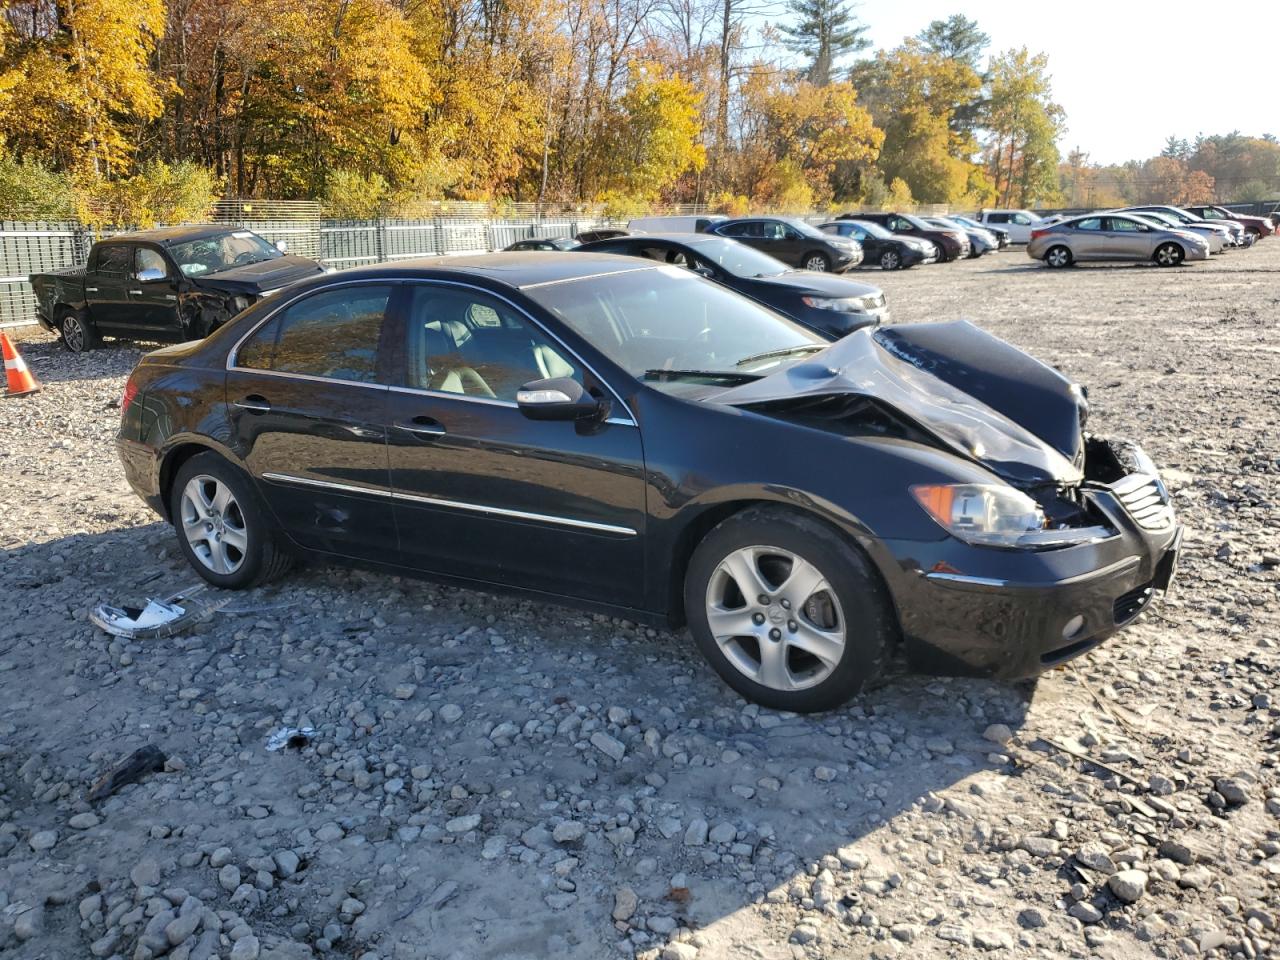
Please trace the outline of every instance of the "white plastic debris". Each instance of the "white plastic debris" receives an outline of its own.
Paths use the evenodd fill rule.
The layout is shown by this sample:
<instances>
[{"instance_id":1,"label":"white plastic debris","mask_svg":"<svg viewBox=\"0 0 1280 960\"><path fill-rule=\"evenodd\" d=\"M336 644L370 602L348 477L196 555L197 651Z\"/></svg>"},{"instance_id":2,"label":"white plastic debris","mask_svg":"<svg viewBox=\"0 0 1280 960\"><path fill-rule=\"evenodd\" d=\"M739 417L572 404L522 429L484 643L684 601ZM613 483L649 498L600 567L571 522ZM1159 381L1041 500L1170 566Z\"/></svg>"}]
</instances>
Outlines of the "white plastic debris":
<instances>
[{"instance_id":1,"label":"white plastic debris","mask_svg":"<svg viewBox=\"0 0 1280 960\"><path fill-rule=\"evenodd\" d=\"M271 734L266 743L266 750L273 752L278 751L286 747L294 749L301 749L309 744L316 734L313 727L308 726L303 728L287 727L282 727Z\"/></svg>"},{"instance_id":2,"label":"white plastic debris","mask_svg":"<svg viewBox=\"0 0 1280 960\"><path fill-rule=\"evenodd\" d=\"M162 600L150 599L140 608L100 604L89 613L93 623L110 634L128 639L151 639L172 636L203 620L228 603L230 598L210 603L203 603L190 599L204 590L202 585L183 591Z\"/></svg>"}]
</instances>

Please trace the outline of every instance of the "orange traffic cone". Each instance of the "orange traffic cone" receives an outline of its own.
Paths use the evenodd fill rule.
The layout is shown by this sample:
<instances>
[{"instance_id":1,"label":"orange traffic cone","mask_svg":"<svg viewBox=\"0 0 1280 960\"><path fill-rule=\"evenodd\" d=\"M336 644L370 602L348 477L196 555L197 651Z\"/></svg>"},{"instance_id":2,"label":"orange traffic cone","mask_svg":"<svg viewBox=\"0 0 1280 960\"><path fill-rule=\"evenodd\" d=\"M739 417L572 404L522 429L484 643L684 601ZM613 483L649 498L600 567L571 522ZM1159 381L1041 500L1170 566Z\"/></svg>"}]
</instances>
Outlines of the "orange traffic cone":
<instances>
[{"instance_id":1,"label":"orange traffic cone","mask_svg":"<svg viewBox=\"0 0 1280 960\"><path fill-rule=\"evenodd\" d=\"M0 331L0 350L3 354L4 365L7 381L7 397L20 396L33 393L41 389L41 386L29 370L26 364L6 333Z\"/></svg>"}]
</instances>

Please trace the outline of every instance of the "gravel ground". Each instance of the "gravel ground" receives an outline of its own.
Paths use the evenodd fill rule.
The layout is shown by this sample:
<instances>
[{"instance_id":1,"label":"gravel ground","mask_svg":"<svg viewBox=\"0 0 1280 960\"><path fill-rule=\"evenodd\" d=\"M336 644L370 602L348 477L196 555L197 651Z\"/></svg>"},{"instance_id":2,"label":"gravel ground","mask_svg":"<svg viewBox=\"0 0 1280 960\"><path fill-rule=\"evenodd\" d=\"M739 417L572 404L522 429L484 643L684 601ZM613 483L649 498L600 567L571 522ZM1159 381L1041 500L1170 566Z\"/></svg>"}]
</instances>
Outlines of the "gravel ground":
<instances>
[{"instance_id":1,"label":"gravel ground","mask_svg":"<svg viewBox=\"0 0 1280 960\"><path fill-rule=\"evenodd\" d=\"M24 958L573 958L1010 957L1273 956L1280 905L1280 782L1276 777L1280 492L1280 239L1194 267L1096 266L1051 273L1016 253L896 274L862 273L885 287L898 322L967 316L1089 384L1095 427L1141 439L1165 472L1188 533L1178 594L1098 650L1030 687L895 675L845 709L811 718L773 713L741 702L701 662L687 637L552 607L382 575L315 566L245 595L187 635L137 644L110 638L86 621L92 605L161 596L194 583L168 530L127 491L112 445L123 381L140 351L119 345L74 358L35 329L19 338L44 392L0 403L0 955ZM146 743L168 754L166 768L92 806L85 791L103 771ZM315 728L310 746L269 753L264 743L280 726ZM1079 761L1045 739L1108 765Z\"/></svg>"}]
</instances>

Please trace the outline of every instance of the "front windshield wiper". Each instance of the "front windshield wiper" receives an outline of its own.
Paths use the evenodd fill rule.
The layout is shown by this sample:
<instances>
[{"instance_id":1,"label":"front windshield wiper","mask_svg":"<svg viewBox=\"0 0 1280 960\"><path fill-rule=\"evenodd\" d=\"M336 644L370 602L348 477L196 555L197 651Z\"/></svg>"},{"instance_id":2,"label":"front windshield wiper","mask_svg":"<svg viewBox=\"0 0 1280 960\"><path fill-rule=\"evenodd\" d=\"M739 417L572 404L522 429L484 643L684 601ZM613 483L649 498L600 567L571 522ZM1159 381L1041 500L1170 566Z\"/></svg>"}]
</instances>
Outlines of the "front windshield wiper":
<instances>
[{"instance_id":1,"label":"front windshield wiper","mask_svg":"<svg viewBox=\"0 0 1280 960\"><path fill-rule=\"evenodd\" d=\"M664 382L675 380L696 379L710 379L719 380L735 383L745 383L763 379L760 375L744 373L739 371L729 371L686 369L649 369L644 372L643 379Z\"/></svg>"},{"instance_id":2,"label":"front windshield wiper","mask_svg":"<svg viewBox=\"0 0 1280 960\"><path fill-rule=\"evenodd\" d=\"M742 367L754 362L788 356L799 353L810 352L818 352L827 349L828 344L802 344L790 347L768 351L746 357L738 361L735 366Z\"/></svg>"}]
</instances>

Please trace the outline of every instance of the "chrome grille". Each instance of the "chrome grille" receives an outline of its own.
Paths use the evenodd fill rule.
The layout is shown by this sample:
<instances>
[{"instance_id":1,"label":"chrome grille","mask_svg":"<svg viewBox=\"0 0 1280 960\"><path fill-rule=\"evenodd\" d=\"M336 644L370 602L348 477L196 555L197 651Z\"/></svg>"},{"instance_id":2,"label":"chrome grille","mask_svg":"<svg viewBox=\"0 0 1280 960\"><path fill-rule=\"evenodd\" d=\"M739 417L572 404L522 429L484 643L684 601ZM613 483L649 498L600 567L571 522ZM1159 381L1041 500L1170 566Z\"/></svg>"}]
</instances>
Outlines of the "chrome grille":
<instances>
[{"instance_id":1,"label":"chrome grille","mask_svg":"<svg viewBox=\"0 0 1280 960\"><path fill-rule=\"evenodd\" d=\"M1133 518L1141 527L1151 530L1166 529L1174 523L1174 512L1164 485L1155 476L1135 472L1112 484L1110 488Z\"/></svg>"}]
</instances>

